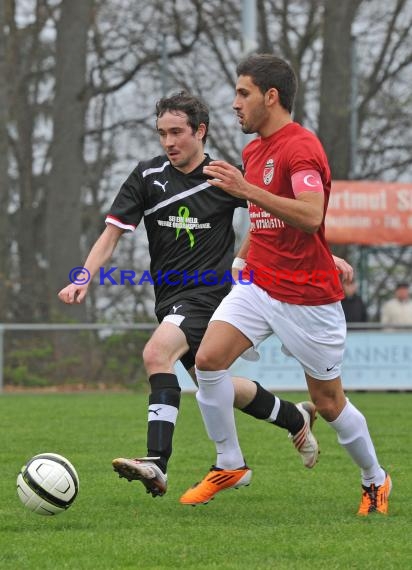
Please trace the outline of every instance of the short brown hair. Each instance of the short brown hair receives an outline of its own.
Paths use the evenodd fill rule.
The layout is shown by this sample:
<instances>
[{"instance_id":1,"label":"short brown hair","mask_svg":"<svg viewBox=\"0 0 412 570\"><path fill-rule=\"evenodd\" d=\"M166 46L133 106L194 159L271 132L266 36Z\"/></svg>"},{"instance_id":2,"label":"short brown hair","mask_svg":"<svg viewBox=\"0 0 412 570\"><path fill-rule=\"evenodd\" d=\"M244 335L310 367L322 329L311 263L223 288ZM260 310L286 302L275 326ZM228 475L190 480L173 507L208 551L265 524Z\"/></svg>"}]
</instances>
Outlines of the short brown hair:
<instances>
[{"instance_id":1,"label":"short brown hair","mask_svg":"<svg viewBox=\"0 0 412 570\"><path fill-rule=\"evenodd\" d=\"M183 91L181 91L170 96L161 98L156 104L156 119L163 116L167 112L182 112L186 114L188 118L188 123L191 127L194 134L198 129L200 124L204 124L206 128L205 133L201 142L205 143L207 138L209 125L209 110L207 105L200 98Z\"/></svg>"},{"instance_id":2,"label":"short brown hair","mask_svg":"<svg viewBox=\"0 0 412 570\"><path fill-rule=\"evenodd\" d=\"M297 80L295 72L289 64L284 60L271 54L262 53L250 55L241 61L237 67L237 75L251 76L253 82L260 90L264 94L269 88L276 88L279 94L279 99L282 106L290 113L292 112L295 97L297 89Z\"/></svg>"}]
</instances>

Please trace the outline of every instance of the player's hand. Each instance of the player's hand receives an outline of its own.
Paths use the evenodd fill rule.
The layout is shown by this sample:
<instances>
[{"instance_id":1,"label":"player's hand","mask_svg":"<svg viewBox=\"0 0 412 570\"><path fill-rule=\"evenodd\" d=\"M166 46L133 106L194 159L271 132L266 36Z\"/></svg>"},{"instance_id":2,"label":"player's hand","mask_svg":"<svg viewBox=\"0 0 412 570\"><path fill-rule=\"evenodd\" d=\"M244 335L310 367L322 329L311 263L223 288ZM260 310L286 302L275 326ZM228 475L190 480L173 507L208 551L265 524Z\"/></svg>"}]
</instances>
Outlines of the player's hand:
<instances>
[{"instance_id":1,"label":"player's hand","mask_svg":"<svg viewBox=\"0 0 412 570\"><path fill-rule=\"evenodd\" d=\"M58 298L63 302L67 304L82 303L87 293L88 288L88 284L86 285L81 285L70 283L58 293Z\"/></svg>"},{"instance_id":2,"label":"player's hand","mask_svg":"<svg viewBox=\"0 0 412 570\"><path fill-rule=\"evenodd\" d=\"M232 268L231 273L232 279L236 284L242 276L242 270L236 269L237 268Z\"/></svg>"},{"instance_id":3,"label":"player's hand","mask_svg":"<svg viewBox=\"0 0 412 570\"><path fill-rule=\"evenodd\" d=\"M207 181L213 185L236 197L240 198L247 199L246 194L248 183L244 179L242 174L238 168L224 161L216 160L218 161L212 161L202 169L204 173L211 178Z\"/></svg>"},{"instance_id":4,"label":"player's hand","mask_svg":"<svg viewBox=\"0 0 412 570\"><path fill-rule=\"evenodd\" d=\"M353 279L354 273L353 267L347 262L342 258L332 255L336 267L341 275L342 282L351 283Z\"/></svg>"}]
</instances>

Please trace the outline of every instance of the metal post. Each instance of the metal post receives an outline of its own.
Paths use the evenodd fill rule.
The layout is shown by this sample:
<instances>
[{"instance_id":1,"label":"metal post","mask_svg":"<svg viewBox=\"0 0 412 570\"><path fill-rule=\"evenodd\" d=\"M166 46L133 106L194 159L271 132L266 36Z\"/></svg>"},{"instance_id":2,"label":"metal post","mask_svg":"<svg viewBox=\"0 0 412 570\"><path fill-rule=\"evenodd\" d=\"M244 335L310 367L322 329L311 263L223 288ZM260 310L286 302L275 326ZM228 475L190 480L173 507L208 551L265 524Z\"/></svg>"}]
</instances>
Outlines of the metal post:
<instances>
[{"instance_id":1,"label":"metal post","mask_svg":"<svg viewBox=\"0 0 412 570\"><path fill-rule=\"evenodd\" d=\"M257 50L258 45L257 38L257 15L256 0L242 0L242 56L245 57ZM249 218L248 211L240 207L236 213L236 224L239 229L239 242L241 243L243 240L249 227ZM248 135L241 133L241 143L242 148L256 135ZM237 243L235 247L239 247Z\"/></svg>"},{"instance_id":2,"label":"metal post","mask_svg":"<svg viewBox=\"0 0 412 570\"><path fill-rule=\"evenodd\" d=\"M351 40L351 79L350 102L350 179L356 179L358 172L358 163L357 165L358 157L358 71L357 66L357 42L356 37L352 35Z\"/></svg>"},{"instance_id":3,"label":"metal post","mask_svg":"<svg viewBox=\"0 0 412 570\"><path fill-rule=\"evenodd\" d=\"M160 13L158 21L159 27L157 34L160 39L160 73L161 91L162 97L166 97L169 89L169 79L168 75L169 69L168 40L167 30L170 24L167 12L167 7L166 3L161 3Z\"/></svg>"},{"instance_id":4,"label":"metal post","mask_svg":"<svg viewBox=\"0 0 412 570\"><path fill-rule=\"evenodd\" d=\"M366 303L365 293L366 285L366 281L365 268L366 270L365 261L365 247L360 244L359 249L358 272L357 280L359 284L359 293L362 298Z\"/></svg>"},{"instance_id":5,"label":"metal post","mask_svg":"<svg viewBox=\"0 0 412 570\"><path fill-rule=\"evenodd\" d=\"M246 56L257 49L257 17L256 0L243 0L242 5L242 48L243 56Z\"/></svg>"},{"instance_id":6,"label":"metal post","mask_svg":"<svg viewBox=\"0 0 412 570\"><path fill-rule=\"evenodd\" d=\"M167 38L166 34L163 34L161 44L161 76L162 96L166 98L168 91L168 55L167 42Z\"/></svg>"},{"instance_id":7,"label":"metal post","mask_svg":"<svg viewBox=\"0 0 412 570\"><path fill-rule=\"evenodd\" d=\"M3 390L3 386L4 370L3 372L4 364L4 326L0 324L0 394L1 394Z\"/></svg>"}]
</instances>

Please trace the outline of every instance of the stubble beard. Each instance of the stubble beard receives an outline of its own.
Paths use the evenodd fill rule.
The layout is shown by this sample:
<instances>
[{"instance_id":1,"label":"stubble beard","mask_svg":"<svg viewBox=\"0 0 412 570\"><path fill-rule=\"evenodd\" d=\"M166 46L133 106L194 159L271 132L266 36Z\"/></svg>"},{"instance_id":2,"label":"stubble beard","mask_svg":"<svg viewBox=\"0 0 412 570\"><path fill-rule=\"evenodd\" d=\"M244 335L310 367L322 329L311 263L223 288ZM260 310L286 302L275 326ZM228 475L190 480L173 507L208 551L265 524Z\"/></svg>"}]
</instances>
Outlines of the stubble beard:
<instances>
[{"instance_id":1,"label":"stubble beard","mask_svg":"<svg viewBox=\"0 0 412 570\"><path fill-rule=\"evenodd\" d=\"M251 134L255 131L253 131L248 127L246 125L242 126L242 129L241 129L244 134Z\"/></svg>"}]
</instances>

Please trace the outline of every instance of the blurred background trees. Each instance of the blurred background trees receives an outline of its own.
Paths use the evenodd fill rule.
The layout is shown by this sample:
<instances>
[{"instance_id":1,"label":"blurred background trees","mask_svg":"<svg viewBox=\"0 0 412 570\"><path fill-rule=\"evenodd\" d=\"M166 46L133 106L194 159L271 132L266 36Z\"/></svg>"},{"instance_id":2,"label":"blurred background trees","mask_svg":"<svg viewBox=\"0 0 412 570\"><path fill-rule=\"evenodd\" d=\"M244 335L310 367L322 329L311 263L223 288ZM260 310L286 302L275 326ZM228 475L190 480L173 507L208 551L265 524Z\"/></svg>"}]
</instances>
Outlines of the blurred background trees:
<instances>
[{"instance_id":1,"label":"blurred background trees","mask_svg":"<svg viewBox=\"0 0 412 570\"><path fill-rule=\"evenodd\" d=\"M151 288L94 286L85 307L67 307L57 302L56 292L67 283L69 270L83 263L86 253L103 228L104 215L120 185L138 161L160 151L154 128L154 104L161 96L185 88L204 97L211 109L211 130L207 149L212 155L238 163L244 141L231 111L236 76L235 67L242 52L242 3L229 0L143 0L2 0L0 7L0 322L44 322L104 320L134 321L152 319ZM335 179L412 180L412 105L410 85L412 78L412 0L392 0L383 4L378 0L257 0L257 51L275 52L289 60L297 72L300 86L294 118L320 135L328 154ZM412 278L411 247L372 251L370 276L365 294L375 316L397 277L408 281ZM134 235L124 237L116 254L116 265L139 272L149 268L144 230L139 227ZM355 245L336 250L358 266L364 252Z\"/></svg>"}]
</instances>

